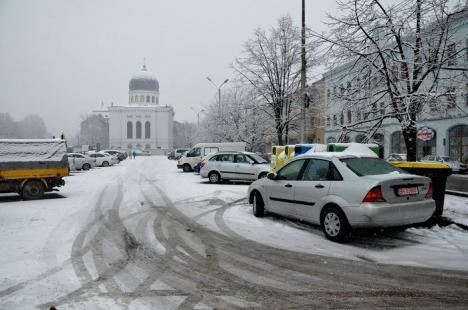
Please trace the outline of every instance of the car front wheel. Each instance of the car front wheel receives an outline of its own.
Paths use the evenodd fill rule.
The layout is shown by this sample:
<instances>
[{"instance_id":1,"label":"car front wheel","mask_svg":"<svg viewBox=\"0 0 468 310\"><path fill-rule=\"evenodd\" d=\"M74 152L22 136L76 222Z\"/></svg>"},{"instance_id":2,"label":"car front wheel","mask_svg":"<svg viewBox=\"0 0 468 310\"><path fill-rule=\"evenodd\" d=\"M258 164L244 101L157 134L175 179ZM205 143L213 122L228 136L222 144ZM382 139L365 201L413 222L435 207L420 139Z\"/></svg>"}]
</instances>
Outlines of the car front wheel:
<instances>
[{"instance_id":1,"label":"car front wheel","mask_svg":"<svg viewBox=\"0 0 468 310\"><path fill-rule=\"evenodd\" d=\"M253 214L257 217L263 217L265 214L264 206L264 202L260 193L256 191L255 190L253 197L252 206L253 210Z\"/></svg>"},{"instance_id":2,"label":"car front wheel","mask_svg":"<svg viewBox=\"0 0 468 310\"><path fill-rule=\"evenodd\" d=\"M346 242L349 238L350 231L350 227L347 220L345 215L342 210L336 207L327 207L323 212L321 218L321 223L322 229L326 237L330 240L336 242Z\"/></svg>"},{"instance_id":3,"label":"car front wheel","mask_svg":"<svg viewBox=\"0 0 468 310\"><path fill-rule=\"evenodd\" d=\"M91 169L91 165L87 163L85 163L82 167L83 170L90 170Z\"/></svg>"},{"instance_id":4,"label":"car front wheel","mask_svg":"<svg viewBox=\"0 0 468 310\"><path fill-rule=\"evenodd\" d=\"M104 167L105 167L109 166L109 162L105 161L102 163L103 168Z\"/></svg>"},{"instance_id":5,"label":"car front wheel","mask_svg":"<svg viewBox=\"0 0 468 310\"><path fill-rule=\"evenodd\" d=\"M183 167L183 171L186 172L190 172L191 170L191 169L190 165L186 164L184 164Z\"/></svg>"}]
</instances>

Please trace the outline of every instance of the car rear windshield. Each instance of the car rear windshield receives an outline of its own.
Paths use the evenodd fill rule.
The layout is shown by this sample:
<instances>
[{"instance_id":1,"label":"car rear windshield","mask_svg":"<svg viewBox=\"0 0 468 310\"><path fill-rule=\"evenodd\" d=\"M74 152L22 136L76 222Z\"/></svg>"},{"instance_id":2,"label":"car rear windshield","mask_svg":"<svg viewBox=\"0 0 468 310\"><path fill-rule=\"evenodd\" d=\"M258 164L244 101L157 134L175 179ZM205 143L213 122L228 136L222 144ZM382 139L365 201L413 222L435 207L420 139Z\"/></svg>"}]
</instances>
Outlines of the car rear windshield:
<instances>
[{"instance_id":1,"label":"car rear windshield","mask_svg":"<svg viewBox=\"0 0 468 310\"><path fill-rule=\"evenodd\" d=\"M257 163L262 164L266 164L269 162L265 160L265 159L260 156L256 154L249 154L248 156L254 160L256 164Z\"/></svg>"},{"instance_id":2,"label":"car rear windshield","mask_svg":"<svg viewBox=\"0 0 468 310\"><path fill-rule=\"evenodd\" d=\"M385 161L381 159L377 158L346 158L341 160L349 169L359 176L378 175L394 173L406 173L405 171L392 165Z\"/></svg>"}]
</instances>

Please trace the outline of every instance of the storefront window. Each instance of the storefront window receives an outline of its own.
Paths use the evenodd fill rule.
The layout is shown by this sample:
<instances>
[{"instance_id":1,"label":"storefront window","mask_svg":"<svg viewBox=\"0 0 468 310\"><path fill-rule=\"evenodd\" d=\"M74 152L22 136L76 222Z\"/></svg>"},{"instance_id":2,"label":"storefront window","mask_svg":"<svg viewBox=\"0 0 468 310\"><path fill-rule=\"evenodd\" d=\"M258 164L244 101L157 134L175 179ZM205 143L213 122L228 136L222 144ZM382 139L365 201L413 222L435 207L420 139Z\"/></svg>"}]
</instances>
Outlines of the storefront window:
<instances>
[{"instance_id":1,"label":"storefront window","mask_svg":"<svg viewBox=\"0 0 468 310\"><path fill-rule=\"evenodd\" d=\"M468 162L468 125L459 125L454 127L449 130L449 156L452 158L457 159L464 162Z\"/></svg>"},{"instance_id":2,"label":"storefront window","mask_svg":"<svg viewBox=\"0 0 468 310\"><path fill-rule=\"evenodd\" d=\"M391 153L405 154L407 153L406 146L403 135L401 131L397 131L397 132L392 133L391 138Z\"/></svg>"},{"instance_id":3,"label":"storefront window","mask_svg":"<svg viewBox=\"0 0 468 310\"><path fill-rule=\"evenodd\" d=\"M422 128L417 130L417 159L421 159L423 157L427 155L435 155L436 153L436 144L437 138L436 131L430 128Z\"/></svg>"}]
</instances>

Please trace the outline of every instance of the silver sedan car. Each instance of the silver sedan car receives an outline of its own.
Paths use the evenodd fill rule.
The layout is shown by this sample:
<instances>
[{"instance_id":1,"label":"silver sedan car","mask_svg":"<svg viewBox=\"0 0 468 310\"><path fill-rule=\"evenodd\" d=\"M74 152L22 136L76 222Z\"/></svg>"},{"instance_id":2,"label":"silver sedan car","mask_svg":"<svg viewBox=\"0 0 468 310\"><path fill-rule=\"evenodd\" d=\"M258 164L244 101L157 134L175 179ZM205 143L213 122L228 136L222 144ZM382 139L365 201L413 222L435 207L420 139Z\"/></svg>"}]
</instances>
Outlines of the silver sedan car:
<instances>
[{"instance_id":1,"label":"silver sedan car","mask_svg":"<svg viewBox=\"0 0 468 310\"><path fill-rule=\"evenodd\" d=\"M332 153L323 152L299 157L282 167L277 173L269 173L267 177L256 181L250 185L248 193L249 202L253 205L253 214L261 218L267 211L321 225L325 236L330 240L340 242L346 241L352 228L365 227L386 227L407 225L424 222L432 216L435 210L435 202L432 198L433 187L430 178L410 174L378 158L336 152Z\"/></svg>"}]
</instances>

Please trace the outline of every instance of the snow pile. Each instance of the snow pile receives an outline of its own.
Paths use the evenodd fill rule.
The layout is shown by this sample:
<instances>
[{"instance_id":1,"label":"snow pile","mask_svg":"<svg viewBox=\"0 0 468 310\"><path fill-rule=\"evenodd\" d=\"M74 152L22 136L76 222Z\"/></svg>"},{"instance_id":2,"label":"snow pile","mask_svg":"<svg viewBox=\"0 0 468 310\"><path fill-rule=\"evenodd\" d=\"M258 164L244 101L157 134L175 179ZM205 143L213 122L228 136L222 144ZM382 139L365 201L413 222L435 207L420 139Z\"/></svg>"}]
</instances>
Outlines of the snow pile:
<instances>
[{"instance_id":1,"label":"snow pile","mask_svg":"<svg viewBox=\"0 0 468 310\"><path fill-rule=\"evenodd\" d=\"M66 144L64 140L43 139L45 140L37 139L30 140L26 139L19 139L15 140L11 139L6 139L4 140L0 140L0 162L20 162L43 161L61 161L66 154Z\"/></svg>"},{"instance_id":2,"label":"snow pile","mask_svg":"<svg viewBox=\"0 0 468 310\"><path fill-rule=\"evenodd\" d=\"M368 144L353 143L349 143L349 145L343 152L343 153L356 155L364 157L371 157L378 158L377 154L376 154L370 149ZM374 146L377 147L377 145Z\"/></svg>"},{"instance_id":3,"label":"snow pile","mask_svg":"<svg viewBox=\"0 0 468 310\"><path fill-rule=\"evenodd\" d=\"M462 224L464 225L468 225L468 199L466 198L449 195L445 195L444 204L444 216L449 218L456 223Z\"/></svg>"}]
</instances>

